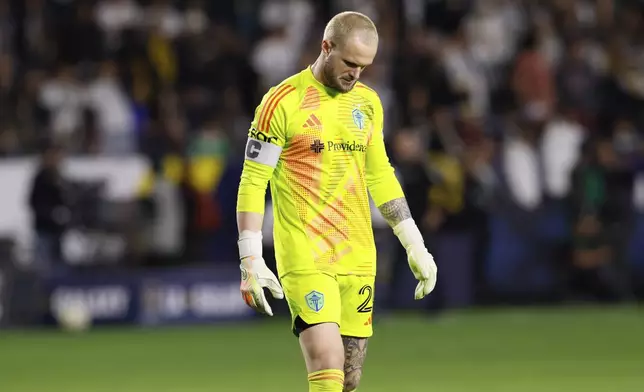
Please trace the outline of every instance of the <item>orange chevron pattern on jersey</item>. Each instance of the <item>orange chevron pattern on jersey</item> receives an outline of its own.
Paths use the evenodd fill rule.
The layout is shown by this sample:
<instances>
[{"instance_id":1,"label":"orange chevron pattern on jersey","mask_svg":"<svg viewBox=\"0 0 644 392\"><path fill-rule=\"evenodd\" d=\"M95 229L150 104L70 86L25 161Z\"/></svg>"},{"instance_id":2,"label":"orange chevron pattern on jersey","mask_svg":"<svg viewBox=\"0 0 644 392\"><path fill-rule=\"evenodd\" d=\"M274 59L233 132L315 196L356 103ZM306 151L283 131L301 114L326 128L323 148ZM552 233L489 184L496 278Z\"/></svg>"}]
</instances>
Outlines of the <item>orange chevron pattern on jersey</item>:
<instances>
[{"instance_id":1,"label":"orange chevron pattern on jersey","mask_svg":"<svg viewBox=\"0 0 644 392\"><path fill-rule=\"evenodd\" d=\"M319 109L320 105L320 93L318 89L312 86L311 86L306 89L300 108L302 110L315 110Z\"/></svg>"},{"instance_id":2,"label":"orange chevron pattern on jersey","mask_svg":"<svg viewBox=\"0 0 644 392\"><path fill-rule=\"evenodd\" d=\"M255 162L246 161L244 171L253 172L253 177L265 174L269 177L274 216L274 240L279 276L296 271L322 270L334 274L374 275L376 271L376 250L374 242L367 185L369 179L378 186L371 189L374 200L389 200L403 195L386 155L382 138L382 107L376 92L359 83L349 93L340 93L326 87L316 80L309 68L289 78L266 94L257 112L252 125L264 134L263 138L282 148L279 159L273 170ZM252 180L242 181L240 188Z\"/></svg>"},{"instance_id":3,"label":"orange chevron pattern on jersey","mask_svg":"<svg viewBox=\"0 0 644 392\"><path fill-rule=\"evenodd\" d=\"M258 129L263 132L269 132L269 125L272 119L275 110L280 101L290 93L295 91L295 87L290 85L286 84L277 89L268 99L266 104L262 109L259 118L258 125Z\"/></svg>"},{"instance_id":4,"label":"orange chevron pattern on jersey","mask_svg":"<svg viewBox=\"0 0 644 392\"><path fill-rule=\"evenodd\" d=\"M297 108L306 112L293 114L294 120L289 131L291 138L282 154L281 175L290 191L297 216L301 223L308 247L317 268L361 274L373 274L375 258L368 197L364 176L365 152L335 146L359 144L368 145L367 136L373 126L360 128L354 124L352 113L355 108L364 108L366 118L373 118L374 104L356 88L350 93L333 96L310 79L303 78L308 86L299 85L293 81L289 82L303 90L301 101L297 103ZM302 119L295 122L299 115Z\"/></svg>"}]
</instances>

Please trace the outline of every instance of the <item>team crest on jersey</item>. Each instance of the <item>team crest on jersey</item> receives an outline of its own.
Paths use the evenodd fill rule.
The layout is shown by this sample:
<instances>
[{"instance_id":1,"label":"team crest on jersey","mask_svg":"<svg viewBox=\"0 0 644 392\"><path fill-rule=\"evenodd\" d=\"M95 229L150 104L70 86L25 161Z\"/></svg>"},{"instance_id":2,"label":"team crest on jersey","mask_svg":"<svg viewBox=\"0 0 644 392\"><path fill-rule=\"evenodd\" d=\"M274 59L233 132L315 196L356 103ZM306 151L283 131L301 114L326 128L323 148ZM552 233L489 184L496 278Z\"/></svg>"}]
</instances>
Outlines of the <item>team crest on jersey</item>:
<instances>
[{"instance_id":1,"label":"team crest on jersey","mask_svg":"<svg viewBox=\"0 0 644 392\"><path fill-rule=\"evenodd\" d=\"M317 291L312 291L306 295L305 298L308 307L312 310L316 312L318 312L323 308L324 304L324 294L321 293Z\"/></svg>"},{"instance_id":2,"label":"team crest on jersey","mask_svg":"<svg viewBox=\"0 0 644 392\"><path fill-rule=\"evenodd\" d=\"M357 108L352 111L353 122L361 131L364 127L364 115L362 111L358 108Z\"/></svg>"}]
</instances>

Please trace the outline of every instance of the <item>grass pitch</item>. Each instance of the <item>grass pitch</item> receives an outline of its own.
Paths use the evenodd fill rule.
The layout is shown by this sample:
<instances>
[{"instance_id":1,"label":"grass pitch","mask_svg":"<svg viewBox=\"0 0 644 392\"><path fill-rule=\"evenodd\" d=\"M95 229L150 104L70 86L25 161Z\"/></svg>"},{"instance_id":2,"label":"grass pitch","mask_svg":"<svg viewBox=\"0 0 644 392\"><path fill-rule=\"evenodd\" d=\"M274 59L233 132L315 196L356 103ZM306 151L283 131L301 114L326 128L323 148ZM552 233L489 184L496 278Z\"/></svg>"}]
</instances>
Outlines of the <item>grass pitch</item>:
<instances>
[{"instance_id":1,"label":"grass pitch","mask_svg":"<svg viewBox=\"0 0 644 392\"><path fill-rule=\"evenodd\" d=\"M503 310L480 310L446 314L436 317L393 315L382 317L375 325L376 334L371 342L360 392L640 392L644 390L644 311L632 308L564 308L558 309ZM89 333L74 335L53 331L20 331L0 333L0 392L13 392L307 392L306 373L296 339L289 333L287 319L276 319L256 324L156 329L97 329Z\"/></svg>"}]
</instances>

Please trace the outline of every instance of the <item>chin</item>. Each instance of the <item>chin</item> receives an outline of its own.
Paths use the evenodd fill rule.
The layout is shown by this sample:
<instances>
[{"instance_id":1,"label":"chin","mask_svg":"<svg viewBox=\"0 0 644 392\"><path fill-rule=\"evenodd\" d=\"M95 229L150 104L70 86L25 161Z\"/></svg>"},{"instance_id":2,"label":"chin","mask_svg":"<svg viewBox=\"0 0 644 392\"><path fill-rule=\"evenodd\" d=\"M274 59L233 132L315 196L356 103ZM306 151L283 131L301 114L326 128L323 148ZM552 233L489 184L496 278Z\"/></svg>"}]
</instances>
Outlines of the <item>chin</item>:
<instances>
[{"instance_id":1,"label":"chin","mask_svg":"<svg viewBox=\"0 0 644 392\"><path fill-rule=\"evenodd\" d=\"M355 81L347 85L346 83L338 82L338 90L345 93L350 91L355 87L356 83Z\"/></svg>"}]
</instances>

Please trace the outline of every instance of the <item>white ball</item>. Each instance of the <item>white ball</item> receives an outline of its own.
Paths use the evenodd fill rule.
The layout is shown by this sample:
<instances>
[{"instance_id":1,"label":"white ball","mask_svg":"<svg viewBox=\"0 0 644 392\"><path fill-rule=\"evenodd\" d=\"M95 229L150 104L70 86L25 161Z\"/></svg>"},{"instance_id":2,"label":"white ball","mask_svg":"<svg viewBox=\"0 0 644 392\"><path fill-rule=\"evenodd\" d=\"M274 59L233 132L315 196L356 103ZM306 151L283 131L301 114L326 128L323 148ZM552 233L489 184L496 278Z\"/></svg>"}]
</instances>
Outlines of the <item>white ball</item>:
<instances>
[{"instance_id":1,"label":"white ball","mask_svg":"<svg viewBox=\"0 0 644 392\"><path fill-rule=\"evenodd\" d=\"M74 332L80 332L89 329L92 323L92 318L91 313L85 304L78 302L61 305L57 310L55 316L60 327L67 331Z\"/></svg>"}]
</instances>

